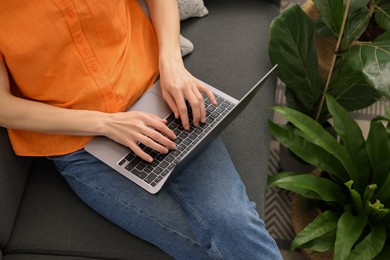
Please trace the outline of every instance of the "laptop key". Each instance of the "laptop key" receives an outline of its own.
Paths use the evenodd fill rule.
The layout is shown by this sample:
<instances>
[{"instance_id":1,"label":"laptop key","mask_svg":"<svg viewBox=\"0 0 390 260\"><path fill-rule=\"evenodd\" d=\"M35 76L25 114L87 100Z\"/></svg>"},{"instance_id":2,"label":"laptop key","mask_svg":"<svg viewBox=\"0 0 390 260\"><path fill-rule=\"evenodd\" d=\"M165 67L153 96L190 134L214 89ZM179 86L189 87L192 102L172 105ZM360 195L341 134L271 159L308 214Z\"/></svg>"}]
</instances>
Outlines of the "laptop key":
<instances>
[{"instance_id":1,"label":"laptop key","mask_svg":"<svg viewBox=\"0 0 390 260\"><path fill-rule=\"evenodd\" d=\"M142 172L136 169L134 169L130 172L141 179L143 179L148 176L148 174L144 172Z\"/></svg>"},{"instance_id":2,"label":"laptop key","mask_svg":"<svg viewBox=\"0 0 390 260\"><path fill-rule=\"evenodd\" d=\"M125 158L126 160L130 161L136 157L136 155L132 152L128 154L127 155Z\"/></svg>"},{"instance_id":3,"label":"laptop key","mask_svg":"<svg viewBox=\"0 0 390 260\"><path fill-rule=\"evenodd\" d=\"M157 176L156 174L152 173L148 175L144 180L146 182L150 184Z\"/></svg>"},{"instance_id":4,"label":"laptop key","mask_svg":"<svg viewBox=\"0 0 390 260\"><path fill-rule=\"evenodd\" d=\"M163 179L163 176L158 176L154 179L154 183L155 182L157 183Z\"/></svg>"},{"instance_id":5,"label":"laptop key","mask_svg":"<svg viewBox=\"0 0 390 260\"><path fill-rule=\"evenodd\" d=\"M119 163L118 161L118 165L122 166L127 160L126 159L122 159Z\"/></svg>"},{"instance_id":6,"label":"laptop key","mask_svg":"<svg viewBox=\"0 0 390 260\"><path fill-rule=\"evenodd\" d=\"M149 164L145 169L143 169L144 172L149 173L153 170L153 166L152 168Z\"/></svg>"},{"instance_id":7,"label":"laptop key","mask_svg":"<svg viewBox=\"0 0 390 260\"><path fill-rule=\"evenodd\" d=\"M169 155L165 158L166 161L170 163L174 161L175 158L173 157L175 156Z\"/></svg>"},{"instance_id":8,"label":"laptop key","mask_svg":"<svg viewBox=\"0 0 390 260\"><path fill-rule=\"evenodd\" d=\"M163 169L164 169L168 166L168 162L164 161L160 163L159 166L160 167Z\"/></svg>"},{"instance_id":9,"label":"laptop key","mask_svg":"<svg viewBox=\"0 0 390 260\"><path fill-rule=\"evenodd\" d=\"M167 155L162 154L158 154L155 159L159 161L163 161L166 156Z\"/></svg>"},{"instance_id":10,"label":"laptop key","mask_svg":"<svg viewBox=\"0 0 390 260\"><path fill-rule=\"evenodd\" d=\"M187 139L186 138L183 142L183 144L187 146L191 144L191 140Z\"/></svg>"},{"instance_id":11,"label":"laptop key","mask_svg":"<svg viewBox=\"0 0 390 260\"><path fill-rule=\"evenodd\" d=\"M139 163L136 167L137 170L141 171L147 166L145 164L141 162L142 163Z\"/></svg>"},{"instance_id":12,"label":"laptop key","mask_svg":"<svg viewBox=\"0 0 390 260\"><path fill-rule=\"evenodd\" d=\"M158 175L164 170L162 168L158 167L154 169L153 172L154 174Z\"/></svg>"}]
</instances>

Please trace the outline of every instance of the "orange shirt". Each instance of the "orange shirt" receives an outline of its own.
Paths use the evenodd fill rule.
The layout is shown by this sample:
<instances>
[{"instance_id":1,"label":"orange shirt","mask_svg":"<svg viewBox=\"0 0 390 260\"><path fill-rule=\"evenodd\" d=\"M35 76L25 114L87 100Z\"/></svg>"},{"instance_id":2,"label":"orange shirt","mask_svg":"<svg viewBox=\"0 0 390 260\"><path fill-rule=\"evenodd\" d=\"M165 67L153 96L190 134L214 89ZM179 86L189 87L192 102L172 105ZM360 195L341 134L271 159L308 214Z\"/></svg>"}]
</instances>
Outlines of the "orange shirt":
<instances>
[{"instance_id":1,"label":"orange shirt","mask_svg":"<svg viewBox=\"0 0 390 260\"><path fill-rule=\"evenodd\" d=\"M17 86L10 88L13 94L22 98L33 100L64 108L102 111L111 113L126 110L155 80L158 74L158 55L157 38L153 27L136 0L41 0L37 1L15 0L0 0L0 58L4 60ZM42 156L66 154L82 148L92 137L69 136L37 133L9 129L9 135L15 152L20 155Z\"/></svg>"}]
</instances>

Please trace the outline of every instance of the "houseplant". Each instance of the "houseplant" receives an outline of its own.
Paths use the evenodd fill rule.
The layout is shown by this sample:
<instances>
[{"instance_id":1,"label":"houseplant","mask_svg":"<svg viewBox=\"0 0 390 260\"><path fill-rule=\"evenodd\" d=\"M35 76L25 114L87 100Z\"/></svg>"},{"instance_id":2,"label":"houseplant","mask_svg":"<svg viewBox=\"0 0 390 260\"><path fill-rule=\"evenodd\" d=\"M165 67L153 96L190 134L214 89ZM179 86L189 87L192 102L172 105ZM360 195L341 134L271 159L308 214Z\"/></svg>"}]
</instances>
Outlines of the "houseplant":
<instances>
[{"instance_id":1,"label":"houseplant","mask_svg":"<svg viewBox=\"0 0 390 260\"><path fill-rule=\"evenodd\" d=\"M326 105L334 122L334 126L337 136L331 135L314 119L296 110L286 107L273 107L274 111L278 112L295 127L268 122L271 132L277 140L304 160L322 171L320 176L307 173L291 172L282 172L270 177L268 184L292 191L307 199L310 205L314 205L321 210L320 214L296 236L291 245L291 249L302 248L309 248L313 251L321 252L326 251L333 251L335 259L390 259L390 162L389 158L390 150L390 117L379 116L371 120L370 129L366 140L359 127L346 110L330 95L326 95Z\"/></svg>"},{"instance_id":2,"label":"houseplant","mask_svg":"<svg viewBox=\"0 0 390 260\"><path fill-rule=\"evenodd\" d=\"M313 22L298 4L284 10L272 23L270 27L270 40L269 55L272 63L279 65L276 71L278 76L286 85L286 95L287 105L323 123L329 118L329 114L323 101L326 94L332 95L345 108L349 111L365 108L378 100L380 96L390 97L390 68L388 64L390 60L390 2L383 0L313 0L319 12L319 18ZM331 64L326 74L320 73L317 53L324 50L317 48L316 42L320 37L329 39L335 43L334 49L332 49ZM374 35L372 39L362 41L362 37L372 26L372 22L381 28L380 35Z\"/></svg>"}]
</instances>

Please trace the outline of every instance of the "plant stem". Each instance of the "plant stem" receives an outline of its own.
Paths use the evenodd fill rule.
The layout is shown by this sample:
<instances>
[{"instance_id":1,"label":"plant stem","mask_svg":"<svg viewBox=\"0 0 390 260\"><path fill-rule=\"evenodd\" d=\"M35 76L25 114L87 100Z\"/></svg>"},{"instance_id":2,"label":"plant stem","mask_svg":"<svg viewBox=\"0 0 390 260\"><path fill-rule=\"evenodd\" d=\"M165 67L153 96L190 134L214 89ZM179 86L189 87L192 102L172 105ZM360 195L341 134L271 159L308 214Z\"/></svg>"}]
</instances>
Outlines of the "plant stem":
<instances>
[{"instance_id":1,"label":"plant stem","mask_svg":"<svg viewBox=\"0 0 390 260\"><path fill-rule=\"evenodd\" d=\"M369 12L371 18L373 14L375 9L375 0L371 0L369 6Z\"/></svg>"},{"instance_id":2,"label":"plant stem","mask_svg":"<svg viewBox=\"0 0 390 260\"><path fill-rule=\"evenodd\" d=\"M320 116L325 99L325 96L328 90L330 82L334 69L336 63L337 55L339 51L343 36L346 22L349 10L351 0L347 0L342 22L337 42L333 56L327 79L322 95L320 101L315 120L318 121Z\"/></svg>"}]
</instances>

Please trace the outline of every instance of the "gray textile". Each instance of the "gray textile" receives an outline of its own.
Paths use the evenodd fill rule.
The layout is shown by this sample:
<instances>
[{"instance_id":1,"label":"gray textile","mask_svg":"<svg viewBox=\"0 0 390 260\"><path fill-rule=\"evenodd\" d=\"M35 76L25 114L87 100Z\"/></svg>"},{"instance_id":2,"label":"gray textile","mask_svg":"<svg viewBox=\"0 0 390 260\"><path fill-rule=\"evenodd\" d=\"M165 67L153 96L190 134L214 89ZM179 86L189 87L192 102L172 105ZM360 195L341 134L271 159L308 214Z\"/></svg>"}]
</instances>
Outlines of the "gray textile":
<instances>
[{"instance_id":1,"label":"gray textile","mask_svg":"<svg viewBox=\"0 0 390 260\"><path fill-rule=\"evenodd\" d=\"M268 25L263 21L270 21L277 11L276 6L264 4L260 1L240 0L240 4L236 4L237 1L227 0L223 1L209 1L205 4L210 11L209 15L201 19L194 19L182 25L182 34L193 42L195 48L194 53L185 58L186 67L196 76L217 88L239 99L271 68L269 61L267 48L268 42ZM272 113L266 108L273 104L276 81L276 77L271 77L262 88L256 98L249 106L222 135L224 143L226 144L237 169L246 184L250 198L256 202L260 213L263 213L264 190L267 174L269 135L266 122ZM223 11L218 9L224 4Z\"/></svg>"},{"instance_id":2,"label":"gray textile","mask_svg":"<svg viewBox=\"0 0 390 260\"><path fill-rule=\"evenodd\" d=\"M155 247L127 233L106 220L85 206L73 193L49 161L43 158L20 158L13 155L5 131L1 129L0 136L0 259L10 260L29 259L35 260L100 259L168 259L168 256ZM202 18L191 18L182 22L182 34L194 43L195 51L185 58L185 64L194 75L237 98L241 97L270 67L267 54L268 28L271 21L279 12L278 6L267 1L255 0L206 0L205 4L210 14ZM223 138L238 170L241 174L247 186L249 195L258 205L259 213L263 213L263 199L267 172L269 136L266 126L270 112L266 108L274 99L275 76L265 85L254 102L248 108L223 134ZM237 128L241 123L243 128Z\"/></svg>"}]
</instances>

